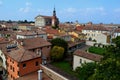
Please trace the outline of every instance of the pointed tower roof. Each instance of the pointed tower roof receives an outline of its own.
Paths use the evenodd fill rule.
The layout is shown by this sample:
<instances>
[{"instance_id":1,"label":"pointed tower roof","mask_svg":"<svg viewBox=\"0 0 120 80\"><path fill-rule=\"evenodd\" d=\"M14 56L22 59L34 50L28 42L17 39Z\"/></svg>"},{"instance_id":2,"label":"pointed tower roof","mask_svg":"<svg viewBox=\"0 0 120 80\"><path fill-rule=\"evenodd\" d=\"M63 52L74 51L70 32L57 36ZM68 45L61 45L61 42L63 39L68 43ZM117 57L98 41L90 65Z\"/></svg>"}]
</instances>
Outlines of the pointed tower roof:
<instances>
[{"instance_id":1,"label":"pointed tower roof","mask_svg":"<svg viewBox=\"0 0 120 80\"><path fill-rule=\"evenodd\" d=\"M56 12L55 7L54 5L53 16L56 16Z\"/></svg>"}]
</instances>

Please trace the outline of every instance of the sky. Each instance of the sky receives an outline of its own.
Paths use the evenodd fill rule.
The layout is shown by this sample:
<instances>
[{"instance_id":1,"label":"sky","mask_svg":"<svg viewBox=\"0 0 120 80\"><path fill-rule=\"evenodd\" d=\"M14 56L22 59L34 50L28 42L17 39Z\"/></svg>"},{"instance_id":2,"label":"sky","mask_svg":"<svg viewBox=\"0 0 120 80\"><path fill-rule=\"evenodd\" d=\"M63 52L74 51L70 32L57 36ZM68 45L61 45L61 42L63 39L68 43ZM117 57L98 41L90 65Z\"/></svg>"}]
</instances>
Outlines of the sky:
<instances>
[{"instance_id":1,"label":"sky","mask_svg":"<svg viewBox=\"0 0 120 80\"><path fill-rule=\"evenodd\" d=\"M80 23L86 23L92 21L90 22L97 23L108 23L120 24L120 0L0 0L0 20L22 20L35 21L35 19L34 19L37 15L41 15L52 16L52 14L54 7L55 6L57 17L59 18L60 22L68 22L66 21L75 22L76 20Z\"/></svg>"}]
</instances>

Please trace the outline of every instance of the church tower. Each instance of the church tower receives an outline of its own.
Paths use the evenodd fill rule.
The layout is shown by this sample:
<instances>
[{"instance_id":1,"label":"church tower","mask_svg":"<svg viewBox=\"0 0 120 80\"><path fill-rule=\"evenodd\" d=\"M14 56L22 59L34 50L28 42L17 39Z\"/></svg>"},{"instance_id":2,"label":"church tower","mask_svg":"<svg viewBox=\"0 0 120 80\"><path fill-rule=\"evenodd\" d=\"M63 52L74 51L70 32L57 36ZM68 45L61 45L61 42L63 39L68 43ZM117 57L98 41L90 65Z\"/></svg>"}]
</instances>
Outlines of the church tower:
<instances>
[{"instance_id":1,"label":"church tower","mask_svg":"<svg viewBox=\"0 0 120 80\"><path fill-rule=\"evenodd\" d=\"M56 12L55 7L54 7L52 19L52 25L53 27L57 27L59 23L57 16L56 17Z\"/></svg>"},{"instance_id":2,"label":"church tower","mask_svg":"<svg viewBox=\"0 0 120 80\"><path fill-rule=\"evenodd\" d=\"M54 6L53 15L54 16L56 16L56 11Z\"/></svg>"}]
</instances>

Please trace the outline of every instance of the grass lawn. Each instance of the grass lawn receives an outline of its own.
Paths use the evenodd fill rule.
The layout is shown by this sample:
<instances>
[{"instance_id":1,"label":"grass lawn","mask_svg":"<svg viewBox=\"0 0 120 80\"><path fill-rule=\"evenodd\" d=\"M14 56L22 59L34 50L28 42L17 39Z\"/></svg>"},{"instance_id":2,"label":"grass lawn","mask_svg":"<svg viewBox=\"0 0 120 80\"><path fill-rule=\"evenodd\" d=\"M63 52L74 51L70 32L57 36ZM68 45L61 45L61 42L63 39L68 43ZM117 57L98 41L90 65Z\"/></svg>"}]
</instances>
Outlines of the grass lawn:
<instances>
[{"instance_id":1,"label":"grass lawn","mask_svg":"<svg viewBox=\"0 0 120 80\"><path fill-rule=\"evenodd\" d=\"M52 65L64 71L69 74L77 77L81 80L83 79L80 79L80 77L76 72L72 70L72 66L66 61L61 61L63 62L56 62L52 63Z\"/></svg>"},{"instance_id":2,"label":"grass lawn","mask_svg":"<svg viewBox=\"0 0 120 80\"><path fill-rule=\"evenodd\" d=\"M103 55L105 52L106 51L105 48L95 47L93 46L88 49L89 52L101 55Z\"/></svg>"}]
</instances>

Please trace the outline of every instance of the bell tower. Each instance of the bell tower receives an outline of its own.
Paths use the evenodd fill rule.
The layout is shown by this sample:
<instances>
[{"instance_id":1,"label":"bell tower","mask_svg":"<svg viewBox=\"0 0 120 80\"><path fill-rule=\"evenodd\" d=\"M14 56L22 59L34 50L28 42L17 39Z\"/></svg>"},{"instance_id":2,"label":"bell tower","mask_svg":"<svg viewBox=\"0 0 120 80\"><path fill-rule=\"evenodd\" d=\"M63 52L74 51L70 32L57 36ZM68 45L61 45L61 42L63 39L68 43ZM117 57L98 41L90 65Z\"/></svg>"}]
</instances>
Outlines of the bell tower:
<instances>
[{"instance_id":1,"label":"bell tower","mask_svg":"<svg viewBox=\"0 0 120 80\"><path fill-rule=\"evenodd\" d=\"M54 7L52 19L52 26L54 29L58 29L59 28L58 24L59 26L59 21L56 15L56 12L55 7Z\"/></svg>"},{"instance_id":2,"label":"bell tower","mask_svg":"<svg viewBox=\"0 0 120 80\"><path fill-rule=\"evenodd\" d=\"M54 16L56 16L56 11L54 6L53 15Z\"/></svg>"}]
</instances>

